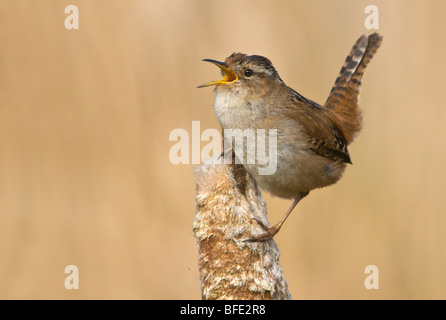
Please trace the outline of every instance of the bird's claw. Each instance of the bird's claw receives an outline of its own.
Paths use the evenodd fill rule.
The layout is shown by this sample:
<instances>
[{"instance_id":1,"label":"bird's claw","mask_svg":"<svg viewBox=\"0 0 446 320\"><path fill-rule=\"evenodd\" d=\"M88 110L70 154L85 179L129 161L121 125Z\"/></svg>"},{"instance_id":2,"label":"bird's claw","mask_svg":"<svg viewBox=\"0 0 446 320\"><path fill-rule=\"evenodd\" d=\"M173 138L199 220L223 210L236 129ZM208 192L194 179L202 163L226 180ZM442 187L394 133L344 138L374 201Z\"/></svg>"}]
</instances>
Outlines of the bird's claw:
<instances>
[{"instance_id":1,"label":"bird's claw","mask_svg":"<svg viewBox=\"0 0 446 320\"><path fill-rule=\"evenodd\" d=\"M265 232L257 236L252 237L243 241L247 242L264 241L266 241L271 240L274 236L280 230L280 226L276 225L272 227L267 227L261 220L257 218L253 218Z\"/></svg>"}]
</instances>

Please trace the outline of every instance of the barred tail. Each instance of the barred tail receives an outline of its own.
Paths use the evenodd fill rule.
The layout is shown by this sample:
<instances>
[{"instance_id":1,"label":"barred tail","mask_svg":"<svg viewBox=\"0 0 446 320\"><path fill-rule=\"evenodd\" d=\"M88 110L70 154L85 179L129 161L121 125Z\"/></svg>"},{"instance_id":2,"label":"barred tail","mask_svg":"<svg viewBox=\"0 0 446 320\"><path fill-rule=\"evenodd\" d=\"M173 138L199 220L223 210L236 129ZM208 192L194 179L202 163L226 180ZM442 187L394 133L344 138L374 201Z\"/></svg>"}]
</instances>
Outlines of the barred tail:
<instances>
[{"instance_id":1,"label":"barred tail","mask_svg":"<svg viewBox=\"0 0 446 320\"><path fill-rule=\"evenodd\" d=\"M340 128L348 144L352 141L354 137L360 130L362 126L362 118L361 113L358 107L358 102L362 77L365 69L381 44L383 38L378 33L374 33L369 36L362 35L356 42L353 47L345 62L325 104L325 107L330 110L337 123L340 123Z\"/></svg>"}]
</instances>

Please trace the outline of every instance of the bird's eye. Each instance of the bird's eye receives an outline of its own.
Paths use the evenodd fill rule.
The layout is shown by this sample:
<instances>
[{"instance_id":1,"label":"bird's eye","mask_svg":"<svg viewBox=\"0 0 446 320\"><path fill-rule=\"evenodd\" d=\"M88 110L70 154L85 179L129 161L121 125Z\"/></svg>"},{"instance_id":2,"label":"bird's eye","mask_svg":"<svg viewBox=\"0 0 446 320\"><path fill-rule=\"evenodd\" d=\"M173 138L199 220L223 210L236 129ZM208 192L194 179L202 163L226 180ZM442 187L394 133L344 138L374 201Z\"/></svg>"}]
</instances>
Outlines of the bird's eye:
<instances>
[{"instance_id":1,"label":"bird's eye","mask_svg":"<svg viewBox=\"0 0 446 320\"><path fill-rule=\"evenodd\" d=\"M248 70L245 70L244 75L247 77L251 77L253 73L254 72L250 69L246 69Z\"/></svg>"}]
</instances>

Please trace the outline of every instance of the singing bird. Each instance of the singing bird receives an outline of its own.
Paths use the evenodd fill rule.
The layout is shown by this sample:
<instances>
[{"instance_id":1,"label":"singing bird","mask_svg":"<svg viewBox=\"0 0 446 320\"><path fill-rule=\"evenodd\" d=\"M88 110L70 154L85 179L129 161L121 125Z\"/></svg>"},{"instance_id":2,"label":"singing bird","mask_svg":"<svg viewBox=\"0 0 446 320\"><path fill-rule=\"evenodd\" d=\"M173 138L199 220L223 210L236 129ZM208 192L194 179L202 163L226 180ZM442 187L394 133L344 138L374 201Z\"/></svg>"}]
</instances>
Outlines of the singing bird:
<instances>
[{"instance_id":1,"label":"singing bird","mask_svg":"<svg viewBox=\"0 0 446 320\"><path fill-rule=\"evenodd\" d=\"M259 174L259 163L243 163L244 167L254 178L262 189L278 197L295 200L279 223L269 228L259 220L257 221L265 232L248 240L253 241L269 240L278 232L296 205L312 190L335 184L341 177L347 164L351 164L351 158L347 147L361 130L362 124L362 117L358 106L358 102L363 72L381 44L382 36L374 33L368 36L363 35L357 40L347 57L324 105L319 104L306 98L285 84L269 59L263 56L234 53L223 62L209 59L203 60L212 63L221 69L225 77L221 80L206 83L198 87L216 86L214 108L218 119L223 129L277 130L277 169L273 174L263 175Z\"/></svg>"}]
</instances>

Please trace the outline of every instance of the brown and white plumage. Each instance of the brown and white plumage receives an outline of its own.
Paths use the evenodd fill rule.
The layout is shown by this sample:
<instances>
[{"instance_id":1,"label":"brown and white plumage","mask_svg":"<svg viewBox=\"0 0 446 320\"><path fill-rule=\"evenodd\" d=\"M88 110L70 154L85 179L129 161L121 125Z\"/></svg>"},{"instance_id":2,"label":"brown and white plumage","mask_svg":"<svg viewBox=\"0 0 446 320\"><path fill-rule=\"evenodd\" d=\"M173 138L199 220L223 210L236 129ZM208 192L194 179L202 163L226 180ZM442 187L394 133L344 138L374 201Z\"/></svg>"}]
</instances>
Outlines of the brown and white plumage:
<instances>
[{"instance_id":1,"label":"brown and white plumage","mask_svg":"<svg viewBox=\"0 0 446 320\"><path fill-rule=\"evenodd\" d=\"M272 175L262 175L258 173L259 164L244 163L245 168L256 180L263 189L278 197L295 199L293 205L279 224L267 230L266 234L253 240L264 240L273 236L278 230L296 204L313 189L324 187L335 183L340 179L347 163L351 163L350 155L347 148L362 127L362 119L358 104L359 91L364 70L381 44L382 37L376 33L368 36L363 35L357 40L345 62L325 104L321 105L304 97L284 83L269 59L256 55L250 56L240 53L235 53L228 57L224 63L213 60L205 60L215 64L222 69L225 77L221 80L208 83L201 86L216 85L214 109L223 129L277 129L277 170ZM244 153L251 152L244 147Z\"/></svg>"}]
</instances>

